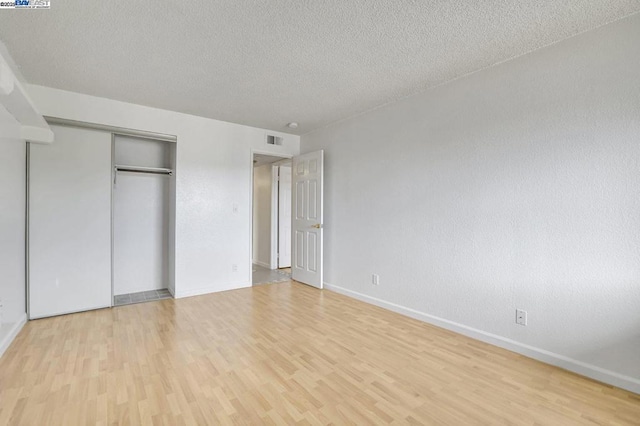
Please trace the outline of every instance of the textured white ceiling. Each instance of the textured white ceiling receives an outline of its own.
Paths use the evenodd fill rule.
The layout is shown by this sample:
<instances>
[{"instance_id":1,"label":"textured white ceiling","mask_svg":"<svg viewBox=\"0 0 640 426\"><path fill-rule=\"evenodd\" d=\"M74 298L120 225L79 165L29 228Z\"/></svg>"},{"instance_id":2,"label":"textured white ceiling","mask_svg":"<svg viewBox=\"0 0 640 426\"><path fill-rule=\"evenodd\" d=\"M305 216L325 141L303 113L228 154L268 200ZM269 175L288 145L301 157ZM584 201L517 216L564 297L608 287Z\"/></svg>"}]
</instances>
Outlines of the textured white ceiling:
<instances>
[{"instance_id":1,"label":"textured white ceiling","mask_svg":"<svg viewBox=\"0 0 640 426\"><path fill-rule=\"evenodd\" d=\"M73 91L291 133L303 134L325 125L425 89L640 11L640 0L477 0L473 1L365 0L268 0L231 0L201 1L155 0L117 1L52 0L51 10L0 10L0 40L4 41L28 82ZM283 126L293 120L301 125L294 131Z\"/></svg>"}]
</instances>

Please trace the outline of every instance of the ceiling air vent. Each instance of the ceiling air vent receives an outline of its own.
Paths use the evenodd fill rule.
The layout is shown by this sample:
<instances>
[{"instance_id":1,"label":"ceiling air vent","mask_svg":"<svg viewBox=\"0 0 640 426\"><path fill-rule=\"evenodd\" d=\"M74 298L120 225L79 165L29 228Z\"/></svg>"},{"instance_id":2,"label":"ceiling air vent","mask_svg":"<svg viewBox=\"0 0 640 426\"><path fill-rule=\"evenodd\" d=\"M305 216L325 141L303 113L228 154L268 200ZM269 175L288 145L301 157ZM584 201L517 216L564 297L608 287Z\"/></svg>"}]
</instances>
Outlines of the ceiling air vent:
<instances>
[{"instance_id":1,"label":"ceiling air vent","mask_svg":"<svg viewBox=\"0 0 640 426\"><path fill-rule=\"evenodd\" d=\"M282 145L283 141L283 138L281 137L276 136L272 135L267 135L266 138L266 143L270 145Z\"/></svg>"}]
</instances>

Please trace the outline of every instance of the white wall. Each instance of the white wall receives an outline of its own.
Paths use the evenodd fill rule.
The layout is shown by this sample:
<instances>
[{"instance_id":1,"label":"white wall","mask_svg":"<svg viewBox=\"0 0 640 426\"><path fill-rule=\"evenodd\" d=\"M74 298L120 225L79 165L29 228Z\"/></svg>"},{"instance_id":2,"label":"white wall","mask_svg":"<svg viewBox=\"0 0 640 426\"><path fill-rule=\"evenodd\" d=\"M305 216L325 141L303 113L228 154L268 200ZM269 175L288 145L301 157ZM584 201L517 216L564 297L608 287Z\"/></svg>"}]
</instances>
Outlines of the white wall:
<instances>
[{"instance_id":1,"label":"white wall","mask_svg":"<svg viewBox=\"0 0 640 426\"><path fill-rule=\"evenodd\" d=\"M270 269L271 265L271 224L272 220L271 216L272 206L272 165L269 164L254 168L253 197L253 262Z\"/></svg>"},{"instance_id":2,"label":"white wall","mask_svg":"<svg viewBox=\"0 0 640 426\"><path fill-rule=\"evenodd\" d=\"M113 249L113 282L115 295L126 294L168 288L169 284L169 246L170 176L135 173L118 173L113 192Z\"/></svg>"},{"instance_id":3,"label":"white wall","mask_svg":"<svg viewBox=\"0 0 640 426\"><path fill-rule=\"evenodd\" d=\"M178 113L38 86L28 86L29 94L43 115L176 135L177 139L176 167L175 294L179 297L250 286L251 188L252 150L275 155L296 155L299 150L299 137L285 134L282 146L267 145L265 139L266 130ZM232 272L232 264L238 265L238 272ZM234 204L238 206L236 214L233 210Z\"/></svg>"},{"instance_id":4,"label":"white wall","mask_svg":"<svg viewBox=\"0 0 640 426\"><path fill-rule=\"evenodd\" d=\"M278 167L278 186L277 195L278 212L276 220L272 220L272 226L274 226L276 232L272 232L272 236L277 236L276 241L272 242L272 251L274 246L277 247L276 251L277 257L274 261L278 268L286 268L291 267L292 221L292 169L291 162L287 165L282 165Z\"/></svg>"},{"instance_id":5,"label":"white wall","mask_svg":"<svg viewBox=\"0 0 640 426\"><path fill-rule=\"evenodd\" d=\"M640 156L640 14L381 108L301 137L302 152L325 149L325 260L325 275L328 287L589 375L640 392ZM528 310L529 326L515 325L515 308ZM371 273L380 274L380 286L371 285Z\"/></svg>"},{"instance_id":6,"label":"white wall","mask_svg":"<svg viewBox=\"0 0 640 426\"><path fill-rule=\"evenodd\" d=\"M25 173L26 145L24 141L14 140L0 140L0 297L4 306L2 318L2 323L12 323L21 319L25 314L25 180Z\"/></svg>"},{"instance_id":7,"label":"white wall","mask_svg":"<svg viewBox=\"0 0 640 426\"><path fill-rule=\"evenodd\" d=\"M25 289L25 172L26 146L25 141L1 139L0 144L0 298L2 302L2 315L0 329L0 356L5 351L26 320Z\"/></svg>"}]
</instances>

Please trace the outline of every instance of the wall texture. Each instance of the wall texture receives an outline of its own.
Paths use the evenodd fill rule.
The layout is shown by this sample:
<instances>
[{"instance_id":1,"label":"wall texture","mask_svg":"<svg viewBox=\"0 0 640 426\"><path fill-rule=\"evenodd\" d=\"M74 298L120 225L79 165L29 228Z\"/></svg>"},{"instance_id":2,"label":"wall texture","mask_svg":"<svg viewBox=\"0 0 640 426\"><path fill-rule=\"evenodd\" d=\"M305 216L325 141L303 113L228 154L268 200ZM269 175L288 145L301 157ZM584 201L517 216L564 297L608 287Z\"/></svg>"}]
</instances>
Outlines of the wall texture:
<instances>
[{"instance_id":1,"label":"wall texture","mask_svg":"<svg viewBox=\"0 0 640 426\"><path fill-rule=\"evenodd\" d=\"M43 115L88 122L177 135L176 169L175 295L181 297L250 286L251 253L250 249L252 216L250 212L252 152L275 155L290 156L299 152L299 136L268 132L283 137L283 146L266 145L266 130L121 102L38 86L30 85L28 89L31 97ZM233 264L237 265L237 271L233 271Z\"/></svg>"},{"instance_id":2,"label":"wall texture","mask_svg":"<svg viewBox=\"0 0 640 426\"><path fill-rule=\"evenodd\" d=\"M637 76L640 69L640 19L637 15L331 126L301 137L302 152L325 149L325 185L326 279L328 287L385 306L627 388L640 392L640 87ZM515 308L527 310L529 324L525 327L515 324ZM380 274L380 285L371 286L371 273Z\"/></svg>"},{"instance_id":3,"label":"wall texture","mask_svg":"<svg viewBox=\"0 0 640 426\"><path fill-rule=\"evenodd\" d=\"M113 193L114 262L113 275L114 295L168 288L170 281L168 275L169 269L169 215L171 194L169 194L170 178L162 175L119 173Z\"/></svg>"},{"instance_id":4,"label":"wall texture","mask_svg":"<svg viewBox=\"0 0 640 426\"><path fill-rule=\"evenodd\" d=\"M272 202L272 165L269 164L254 168L253 197L253 262L265 267L270 268L271 258L271 226L272 220L271 216Z\"/></svg>"}]
</instances>

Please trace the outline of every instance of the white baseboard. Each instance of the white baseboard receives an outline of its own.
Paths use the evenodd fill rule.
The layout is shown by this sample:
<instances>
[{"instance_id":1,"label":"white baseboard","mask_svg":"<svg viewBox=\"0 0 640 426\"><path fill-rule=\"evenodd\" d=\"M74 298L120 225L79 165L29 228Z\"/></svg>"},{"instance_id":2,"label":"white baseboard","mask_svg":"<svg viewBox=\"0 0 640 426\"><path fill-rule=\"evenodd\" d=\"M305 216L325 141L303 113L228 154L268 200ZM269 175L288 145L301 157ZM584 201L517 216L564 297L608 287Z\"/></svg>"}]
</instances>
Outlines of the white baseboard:
<instances>
[{"instance_id":1,"label":"white baseboard","mask_svg":"<svg viewBox=\"0 0 640 426\"><path fill-rule=\"evenodd\" d=\"M264 267L268 269L272 269L270 264L261 261L255 260L252 262L260 266Z\"/></svg>"},{"instance_id":2,"label":"white baseboard","mask_svg":"<svg viewBox=\"0 0 640 426\"><path fill-rule=\"evenodd\" d=\"M251 284L243 283L239 283L235 282L237 283L233 283L221 285L210 286L192 289L183 290L179 290L175 291L174 297L175 299L195 296L213 293L237 289L251 287Z\"/></svg>"},{"instance_id":3,"label":"white baseboard","mask_svg":"<svg viewBox=\"0 0 640 426\"><path fill-rule=\"evenodd\" d=\"M27 319L26 313L23 313L21 317L16 322L3 324L0 328L0 358L8 348L23 327L26 323Z\"/></svg>"},{"instance_id":4,"label":"white baseboard","mask_svg":"<svg viewBox=\"0 0 640 426\"><path fill-rule=\"evenodd\" d=\"M173 287L169 286L168 285L167 289L173 298L177 297L175 295L175 291Z\"/></svg>"},{"instance_id":5,"label":"white baseboard","mask_svg":"<svg viewBox=\"0 0 640 426\"><path fill-rule=\"evenodd\" d=\"M373 297L325 282L324 288L382 308L461 334L471 338L491 344L534 359L559 367L604 383L618 387L635 393L640 394L640 379L624 375L590 364L542 349L527 345L510 339L461 324Z\"/></svg>"}]
</instances>

